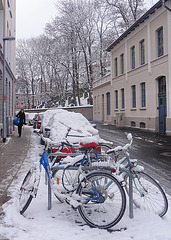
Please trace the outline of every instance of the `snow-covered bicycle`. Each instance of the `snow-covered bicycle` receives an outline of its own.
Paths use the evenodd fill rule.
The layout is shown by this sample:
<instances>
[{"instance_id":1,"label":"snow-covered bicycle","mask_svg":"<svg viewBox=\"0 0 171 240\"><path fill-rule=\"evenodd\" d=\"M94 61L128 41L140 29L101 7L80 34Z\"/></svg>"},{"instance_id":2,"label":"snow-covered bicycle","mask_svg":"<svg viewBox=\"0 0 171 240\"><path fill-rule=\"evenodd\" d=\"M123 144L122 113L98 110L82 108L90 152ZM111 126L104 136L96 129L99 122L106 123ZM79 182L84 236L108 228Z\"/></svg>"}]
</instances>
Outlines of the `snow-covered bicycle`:
<instances>
[{"instance_id":1,"label":"snow-covered bicycle","mask_svg":"<svg viewBox=\"0 0 171 240\"><path fill-rule=\"evenodd\" d=\"M20 189L20 195L19 199L20 213L22 214L26 211L32 200L37 194L40 178L41 165L43 166L46 172L50 186L52 190L55 195L61 202L65 202L69 204L74 208L77 209L81 216L89 226L104 229L110 228L119 222L124 214L126 205L126 198L125 193L122 186L118 180L107 170L103 170L96 166L84 166L84 161L87 160L84 154L76 156L75 158L72 158L72 162L67 161L65 158L63 162L55 166L51 167L50 166L47 153L44 151L40 159L40 166L36 163L28 172L24 180ZM68 175L62 173L67 169L67 173L72 172L73 177L68 180ZM62 174L63 180L60 185L60 177L55 175L60 173ZM80 160L82 159L80 165Z\"/></svg>"},{"instance_id":2,"label":"snow-covered bicycle","mask_svg":"<svg viewBox=\"0 0 171 240\"><path fill-rule=\"evenodd\" d=\"M115 173L114 173L116 177L121 177L122 176L126 184L125 185L125 189L128 194L129 192L129 177L131 176L133 183L133 201L134 205L138 207L155 213L162 217L165 215L168 209L168 201L166 195L164 191L157 180L156 180L145 172L143 167L138 165L138 163L137 159L131 159L129 154L129 150L132 144L133 140L132 134L128 134L127 138L131 142L127 143L124 147L118 146L116 147L107 151L107 154L110 154L113 160L113 165L115 169ZM124 172L121 171L120 168L129 170L128 171L130 176ZM124 155L121 160L119 156L122 151Z\"/></svg>"}]
</instances>

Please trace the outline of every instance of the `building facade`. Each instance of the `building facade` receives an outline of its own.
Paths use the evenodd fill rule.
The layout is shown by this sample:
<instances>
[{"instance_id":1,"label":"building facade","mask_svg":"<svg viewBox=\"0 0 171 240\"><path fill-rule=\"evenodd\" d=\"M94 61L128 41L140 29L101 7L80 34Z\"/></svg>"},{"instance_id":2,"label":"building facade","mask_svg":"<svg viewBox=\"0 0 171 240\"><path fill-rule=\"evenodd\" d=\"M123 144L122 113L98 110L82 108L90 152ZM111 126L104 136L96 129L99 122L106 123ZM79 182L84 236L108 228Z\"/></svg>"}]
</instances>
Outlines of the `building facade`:
<instances>
[{"instance_id":1,"label":"building facade","mask_svg":"<svg viewBox=\"0 0 171 240\"><path fill-rule=\"evenodd\" d=\"M6 129L7 136L12 132L13 124L12 125L12 120L14 116L15 109L14 108L14 102L15 96L14 98L15 88L15 64L16 66L15 59L15 51L15 40L14 40L16 33L16 28L15 30L16 22L16 1L14 0L0 0L0 137L2 137L3 133L3 123L5 118L6 120ZM5 54L5 75L4 74L4 52ZM4 94L4 87L5 89L5 97ZM5 102L5 108L4 105L4 100ZM4 81L4 75L5 79Z\"/></svg>"},{"instance_id":2,"label":"building facade","mask_svg":"<svg viewBox=\"0 0 171 240\"><path fill-rule=\"evenodd\" d=\"M159 1L150 9L114 42L106 49L111 54L111 73L108 75L94 82L93 87L93 96L94 100L93 119L96 121L100 121L113 124L119 127L123 126L141 128L157 132L165 132L171 136L171 0Z\"/></svg>"}]
</instances>

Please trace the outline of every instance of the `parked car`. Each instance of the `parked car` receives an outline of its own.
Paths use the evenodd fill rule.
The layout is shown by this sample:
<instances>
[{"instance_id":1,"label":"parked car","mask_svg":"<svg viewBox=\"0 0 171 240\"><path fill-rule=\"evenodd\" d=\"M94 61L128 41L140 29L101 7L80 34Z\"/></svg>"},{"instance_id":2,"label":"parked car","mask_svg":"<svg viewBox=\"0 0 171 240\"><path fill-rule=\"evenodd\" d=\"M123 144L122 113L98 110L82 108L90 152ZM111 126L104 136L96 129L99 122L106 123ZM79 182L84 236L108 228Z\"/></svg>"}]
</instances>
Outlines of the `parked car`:
<instances>
[{"instance_id":1,"label":"parked car","mask_svg":"<svg viewBox=\"0 0 171 240\"><path fill-rule=\"evenodd\" d=\"M35 113L25 113L26 120L26 124L31 125L33 125L33 119L37 113L33 112Z\"/></svg>"},{"instance_id":2,"label":"parked car","mask_svg":"<svg viewBox=\"0 0 171 240\"><path fill-rule=\"evenodd\" d=\"M67 139L72 143L78 142L82 142L86 143L91 142L99 142L100 136L99 138L98 130L94 128L90 122L80 113L71 112L64 110L60 109L56 109L54 110L48 110L44 113L40 130L41 134L41 142L43 143L49 140L48 139L48 138L54 142L56 143L62 141L66 136L69 127L70 128L71 128Z\"/></svg>"},{"instance_id":3,"label":"parked car","mask_svg":"<svg viewBox=\"0 0 171 240\"><path fill-rule=\"evenodd\" d=\"M33 128L34 128L37 129L35 128L40 129L43 116L42 112L41 114L36 114L33 119Z\"/></svg>"}]
</instances>

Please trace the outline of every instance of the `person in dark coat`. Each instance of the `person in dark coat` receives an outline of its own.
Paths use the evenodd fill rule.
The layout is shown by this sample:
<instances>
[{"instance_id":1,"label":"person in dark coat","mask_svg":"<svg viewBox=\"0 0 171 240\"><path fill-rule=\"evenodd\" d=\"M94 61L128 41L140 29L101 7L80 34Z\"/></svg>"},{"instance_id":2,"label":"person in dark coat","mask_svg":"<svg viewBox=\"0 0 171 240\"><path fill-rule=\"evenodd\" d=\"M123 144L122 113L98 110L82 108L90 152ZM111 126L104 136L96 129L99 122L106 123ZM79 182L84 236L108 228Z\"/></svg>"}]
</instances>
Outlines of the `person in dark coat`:
<instances>
[{"instance_id":1,"label":"person in dark coat","mask_svg":"<svg viewBox=\"0 0 171 240\"><path fill-rule=\"evenodd\" d=\"M21 137L22 129L23 124L25 124L25 114L23 109L21 109L19 113L17 115L18 118L20 118L20 122L18 126L18 131L19 137Z\"/></svg>"}]
</instances>

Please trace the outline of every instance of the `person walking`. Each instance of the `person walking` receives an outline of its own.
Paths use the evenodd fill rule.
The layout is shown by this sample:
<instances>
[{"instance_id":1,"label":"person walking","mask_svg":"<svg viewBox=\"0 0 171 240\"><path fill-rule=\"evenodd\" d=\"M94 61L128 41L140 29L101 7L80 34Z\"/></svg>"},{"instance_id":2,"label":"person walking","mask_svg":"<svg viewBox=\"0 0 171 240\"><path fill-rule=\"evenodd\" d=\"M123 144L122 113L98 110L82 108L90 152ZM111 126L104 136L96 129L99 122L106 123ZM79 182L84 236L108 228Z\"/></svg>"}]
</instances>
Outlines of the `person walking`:
<instances>
[{"instance_id":1,"label":"person walking","mask_svg":"<svg viewBox=\"0 0 171 240\"><path fill-rule=\"evenodd\" d=\"M16 115L19 119L20 117L20 123L18 125L18 131L19 137L21 137L22 129L23 124L25 124L25 116L24 109L19 110L21 111Z\"/></svg>"}]
</instances>

